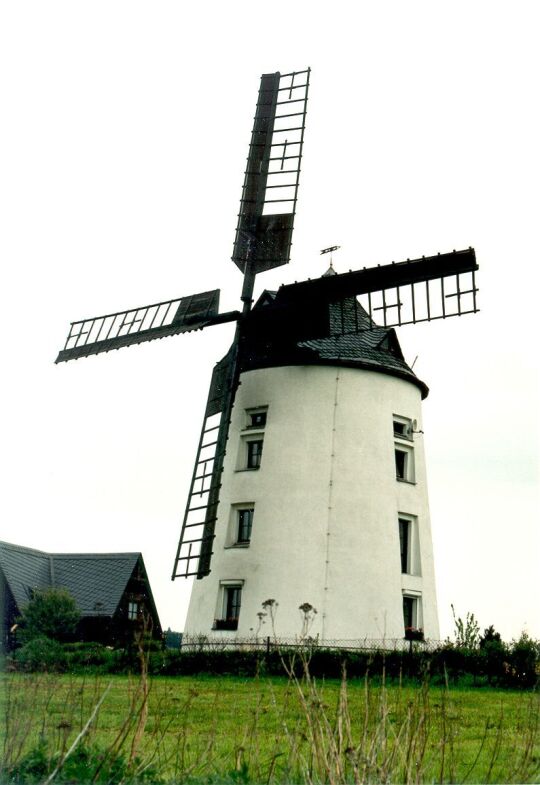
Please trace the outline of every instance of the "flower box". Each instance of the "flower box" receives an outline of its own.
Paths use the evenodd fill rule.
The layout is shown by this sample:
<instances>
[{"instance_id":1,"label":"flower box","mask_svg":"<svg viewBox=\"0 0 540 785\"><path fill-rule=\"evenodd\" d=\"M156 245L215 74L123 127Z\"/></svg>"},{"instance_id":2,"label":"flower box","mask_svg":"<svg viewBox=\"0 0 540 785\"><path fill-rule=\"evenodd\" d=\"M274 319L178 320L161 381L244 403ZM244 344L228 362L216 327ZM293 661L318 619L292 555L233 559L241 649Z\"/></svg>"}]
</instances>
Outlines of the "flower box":
<instances>
[{"instance_id":1,"label":"flower box","mask_svg":"<svg viewBox=\"0 0 540 785\"><path fill-rule=\"evenodd\" d=\"M229 619L215 619L213 627L214 630L237 630L238 626L238 618L231 618Z\"/></svg>"},{"instance_id":2,"label":"flower box","mask_svg":"<svg viewBox=\"0 0 540 785\"><path fill-rule=\"evenodd\" d=\"M411 641L424 641L424 633L422 629L413 628L408 626L405 630L405 639Z\"/></svg>"}]
</instances>

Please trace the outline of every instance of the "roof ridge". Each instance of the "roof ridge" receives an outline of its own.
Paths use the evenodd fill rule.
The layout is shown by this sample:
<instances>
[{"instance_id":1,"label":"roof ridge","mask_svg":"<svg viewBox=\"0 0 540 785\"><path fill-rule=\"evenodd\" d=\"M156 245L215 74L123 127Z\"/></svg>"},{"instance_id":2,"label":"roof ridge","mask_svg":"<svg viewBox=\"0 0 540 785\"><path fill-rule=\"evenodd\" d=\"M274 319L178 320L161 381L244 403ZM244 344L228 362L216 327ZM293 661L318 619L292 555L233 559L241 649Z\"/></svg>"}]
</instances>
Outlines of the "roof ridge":
<instances>
[{"instance_id":1,"label":"roof ridge","mask_svg":"<svg viewBox=\"0 0 540 785\"><path fill-rule=\"evenodd\" d=\"M56 553L52 552L49 555L56 559L73 558L111 559L125 558L130 557L137 557L142 556L142 552L112 552L100 553L74 552Z\"/></svg>"},{"instance_id":2,"label":"roof ridge","mask_svg":"<svg viewBox=\"0 0 540 785\"><path fill-rule=\"evenodd\" d=\"M57 552L46 551L0 540L0 548L5 547L19 552L23 552L33 553L44 557L63 558L75 558L73 557L98 559L101 558L116 558L142 556L142 552L105 552L101 553L83 552Z\"/></svg>"},{"instance_id":3,"label":"roof ridge","mask_svg":"<svg viewBox=\"0 0 540 785\"><path fill-rule=\"evenodd\" d=\"M1 540L0 541L0 547L6 547L18 551L22 551L29 552L37 554L41 556L47 556L51 555L48 552L26 546L16 544Z\"/></svg>"}]
</instances>

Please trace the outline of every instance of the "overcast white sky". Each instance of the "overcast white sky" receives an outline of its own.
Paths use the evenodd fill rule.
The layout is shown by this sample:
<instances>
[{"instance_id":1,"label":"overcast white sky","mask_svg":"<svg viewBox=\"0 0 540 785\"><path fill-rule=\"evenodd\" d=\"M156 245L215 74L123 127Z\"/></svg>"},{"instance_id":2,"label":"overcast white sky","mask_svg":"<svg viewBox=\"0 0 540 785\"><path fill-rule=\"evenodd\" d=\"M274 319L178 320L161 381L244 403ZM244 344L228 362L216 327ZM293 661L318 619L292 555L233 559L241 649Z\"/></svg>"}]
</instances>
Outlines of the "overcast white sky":
<instances>
[{"instance_id":1,"label":"overcast white sky","mask_svg":"<svg viewBox=\"0 0 540 785\"><path fill-rule=\"evenodd\" d=\"M474 246L479 264L479 315L402 328L399 337L407 359L432 390L423 408L442 636L452 633L450 602L461 616L472 610L483 627L493 623L507 640L525 630L540 638L538 577L540 564L538 469L538 345L540 161L538 6L535 2L272 2L55 2L47 2L3 3L0 12L0 238L4 281L2 299L2 539L48 551L143 551L163 626L182 629L191 586L170 577L212 366L226 351L234 328L225 326L57 366L53 363L70 321L220 287L223 309L237 308L242 278L230 258L260 73L313 68L304 157L291 265L259 276L257 290L323 273L328 261L318 250L337 243L343 247L333 261L339 271Z\"/></svg>"}]
</instances>

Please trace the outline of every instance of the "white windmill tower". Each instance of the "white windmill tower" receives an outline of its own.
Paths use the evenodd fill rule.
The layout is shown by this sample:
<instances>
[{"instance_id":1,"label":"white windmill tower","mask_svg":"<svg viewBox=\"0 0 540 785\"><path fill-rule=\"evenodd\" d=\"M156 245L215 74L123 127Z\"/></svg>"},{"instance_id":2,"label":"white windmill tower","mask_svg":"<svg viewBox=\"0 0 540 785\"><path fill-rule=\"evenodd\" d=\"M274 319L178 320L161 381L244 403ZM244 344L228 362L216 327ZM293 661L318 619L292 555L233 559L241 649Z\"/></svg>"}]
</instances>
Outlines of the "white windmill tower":
<instances>
[{"instance_id":1,"label":"white windmill tower","mask_svg":"<svg viewBox=\"0 0 540 785\"><path fill-rule=\"evenodd\" d=\"M395 639L421 629L431 639L439 636L421 423L421 401L428 390L404 361L393 327L476 311L475 255L472 249L341 274L331 274L264 293L252 308L255 275L288 262L298 190L310 71L262 75L232 258L243 273L242 310L218 314L218 290L73 323L59 362L229 321L238 322L233 346L214 370L172 578L196 576L185 629L186 634L247 637L253 634L262 602L271 597L279 603L279 634L290 638L299 632L299 606L307 601L319 610L311 633L324 641L364 638Z\"/></svg>"}]
</instances>

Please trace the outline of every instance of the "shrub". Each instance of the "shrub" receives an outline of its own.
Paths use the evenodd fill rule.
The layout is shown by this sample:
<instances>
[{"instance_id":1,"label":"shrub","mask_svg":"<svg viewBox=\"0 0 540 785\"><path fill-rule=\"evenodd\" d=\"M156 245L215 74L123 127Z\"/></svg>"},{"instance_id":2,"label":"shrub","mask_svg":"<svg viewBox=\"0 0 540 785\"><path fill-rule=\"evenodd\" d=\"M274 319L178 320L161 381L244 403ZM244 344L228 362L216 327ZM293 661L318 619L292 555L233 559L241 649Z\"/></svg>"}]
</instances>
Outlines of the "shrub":
<instances>
[{"instance_id":1,"label":"shrub","mask_svg":"<svg viewBox=\"0 0 540 785\"><path fill-rule=\"evenodd\" d=\"M106 670L108 665L112 659L113 651L102 644L95 642L77 642L73 643L64 644L64 650L67 660L69 670Z\"/></svg>"},{"instance_id":2,"label":"shrub","mask_svg":"<svg viewBox=\"0 0 540 785\"><path fill-rule=\"evenodd\" d=\"M22 614L18 621L20 626L18 633L22 642L28 642L34 638L45 637L63 642L71 640L75 633L80 616L76 603L70 593L63 589L52 588L48 589L35 591L34 595L27 605L22 609Z\"/></svg>"},{"instance_id":3,"label":"shrub","mask_svg":"<svg viewBox=\"0 0 540 785\"><path fill-rule=\"evenodd\" d=\"M524 631L517 641L512 641L509 651L508 662L506 670L506 680L511 685L525 688L534 687L538 679L537 668L540 658L540 643L530 638Z\"/></svg>"},{"instance_id":4,"label":"shrub","mask_svg":"<svg viewBox=\"0 0 540 785\"><path fill-rule=\"evenodd\" d=\"M504 684L508 657L508 648L501 639L501 635L495 629L492 625L484 630L484 634L479 639L479 672L487 678L488 684L492 685L495 684L499 685Z\"/></svg>"},{"instance_id":5,"label":"shrub","mask_svg":"<svg viewBox=\"0 0 540 785\"><path fill-rule=\"evenodd\" d=\"M26 671L36 671L59 672L65 671L67 667L67 657L62 645L57 641L43 636L34 638L17 650L15 651L13 659L17 668Z\"/></svg>"}]
</instances>

